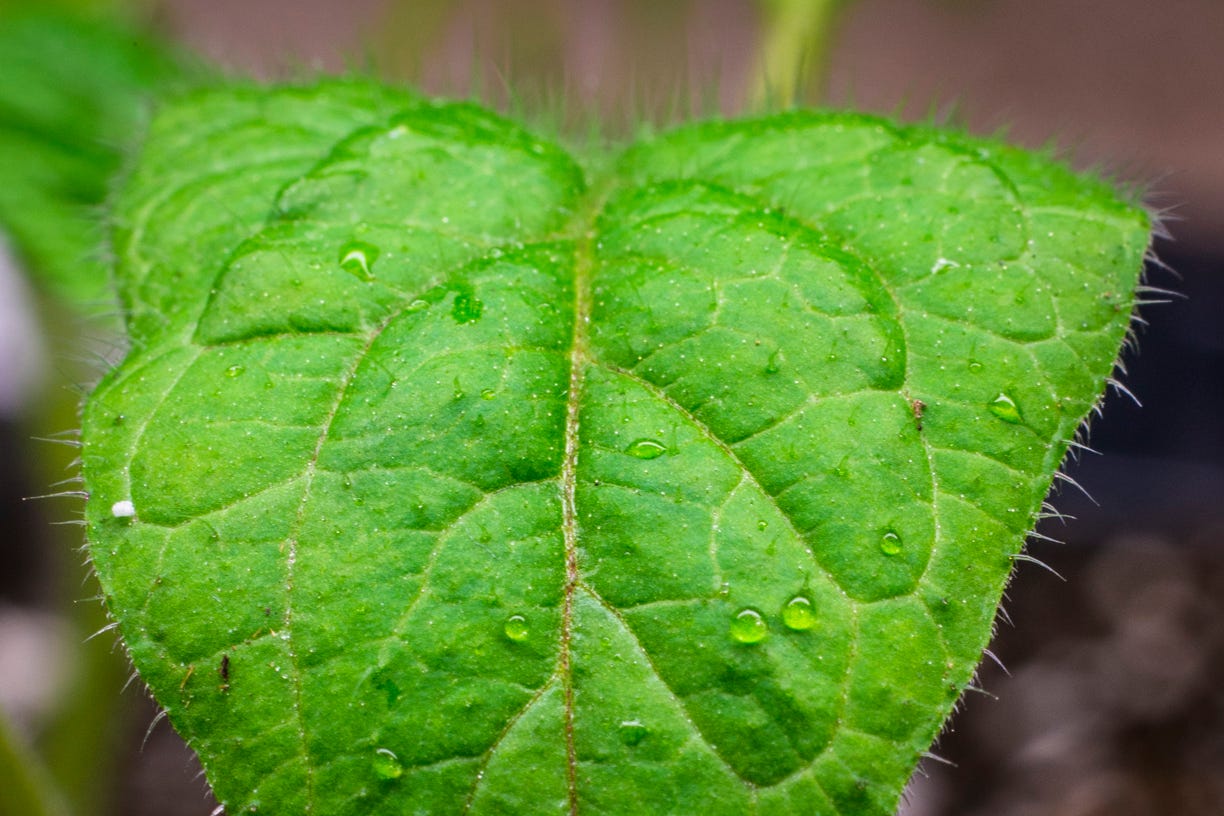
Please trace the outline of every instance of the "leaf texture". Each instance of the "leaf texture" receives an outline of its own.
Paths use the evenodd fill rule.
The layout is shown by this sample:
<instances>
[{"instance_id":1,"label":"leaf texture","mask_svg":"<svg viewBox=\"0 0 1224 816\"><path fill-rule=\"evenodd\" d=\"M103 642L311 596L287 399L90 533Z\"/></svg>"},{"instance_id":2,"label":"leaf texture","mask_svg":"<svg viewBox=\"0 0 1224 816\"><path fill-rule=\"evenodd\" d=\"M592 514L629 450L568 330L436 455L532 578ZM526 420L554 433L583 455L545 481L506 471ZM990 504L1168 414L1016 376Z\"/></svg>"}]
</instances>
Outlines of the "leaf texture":
<instances>
[{"instance_id":1,"label":"leaf texture","mask_svg":"<svg viewBox=\"0 0 1224 816\"><path fill-rule=\"evenodd\" d=\"M1101 392L1127 326L1150 227L1143 210L1048 160L990 142L860 115L806 112L692 125L638 141L594 173L560 147L473 105L435 102L354 79L297 87L211 89L164 108L115 210L116 275L134 350L100 385L86 407L84 460L92 557L137 668L202 760L229 814L886 814L975 670L1002 590L1070 440Z\"/></svg>"}]
</instances>

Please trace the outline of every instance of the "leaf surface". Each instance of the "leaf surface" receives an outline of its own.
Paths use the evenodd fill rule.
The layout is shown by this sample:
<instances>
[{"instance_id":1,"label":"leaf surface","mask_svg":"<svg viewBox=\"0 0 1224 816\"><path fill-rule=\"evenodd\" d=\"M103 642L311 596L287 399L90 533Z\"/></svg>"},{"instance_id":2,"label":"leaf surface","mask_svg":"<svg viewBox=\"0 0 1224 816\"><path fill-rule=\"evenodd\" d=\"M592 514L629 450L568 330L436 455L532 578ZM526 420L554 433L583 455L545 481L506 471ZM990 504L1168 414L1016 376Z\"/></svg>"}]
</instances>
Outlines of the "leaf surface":
<instances>
[{"instance_id":1,"label":"leaf surface","mask_svg":"<svg viewBox=\"0 0 1224 816\"><path fill-rule=\"evenodd\" d=\"M116 274L135 349L101 384L86 407L84 459L92 556L137 668L203 761L226 811L283 814L886 814L976 667L1012 565L1075 431L1100 394L1126 328L1149 229L1145 213L1101 184L1000 144L857 115L803 112L686 127L637 142L595 174L559 147L473 105L432 102L359 81L329 81L305 88L208 90L163 109L116 211Z\"/></svg>"}]
</instances>

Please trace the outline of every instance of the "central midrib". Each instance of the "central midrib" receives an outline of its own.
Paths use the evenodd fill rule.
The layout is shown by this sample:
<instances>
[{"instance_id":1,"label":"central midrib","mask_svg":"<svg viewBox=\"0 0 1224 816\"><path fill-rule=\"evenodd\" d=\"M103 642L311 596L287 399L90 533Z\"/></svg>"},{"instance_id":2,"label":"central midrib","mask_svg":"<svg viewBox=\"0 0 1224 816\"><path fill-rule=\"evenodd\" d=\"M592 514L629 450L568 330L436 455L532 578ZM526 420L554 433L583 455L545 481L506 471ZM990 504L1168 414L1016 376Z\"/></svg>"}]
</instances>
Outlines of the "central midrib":
<instances>
[{"instance_id":1,"label":"central midrib","mask_svg":"<svg viewBox=\"0 0 1224 816\"><path fill-rule=\"evenodd\" d=\"M588 207L579 213L576 220L579 228L574 258L574 317L565 421L564 450L560 480L565 566L565 578L560 639L559 671L562 683L569 813L574 816L578 813L577 776L577 761L574 736L574 694L572 664L573 609L575 592L580 578L578 561L576 491L579 444L579 419L588 353L587 329L590 318L590 285L594 214L598 212L605 197L591 195L588 191Z\"/></svg>"}]
</instances>

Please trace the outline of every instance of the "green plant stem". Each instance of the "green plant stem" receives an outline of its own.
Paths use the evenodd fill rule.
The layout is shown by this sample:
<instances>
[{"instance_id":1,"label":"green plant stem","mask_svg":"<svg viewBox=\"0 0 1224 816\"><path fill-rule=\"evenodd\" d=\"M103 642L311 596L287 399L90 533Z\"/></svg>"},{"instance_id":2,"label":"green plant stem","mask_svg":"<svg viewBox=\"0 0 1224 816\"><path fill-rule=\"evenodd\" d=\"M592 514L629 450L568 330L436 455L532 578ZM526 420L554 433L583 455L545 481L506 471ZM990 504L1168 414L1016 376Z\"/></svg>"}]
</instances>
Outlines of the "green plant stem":
<instances>
[{"instance_id":1,"label":"green plant stem","mask_svg":"<svg viewBox=\"0 0 1224 816\"><path fill-rule=\"evenodd\" d=\"M757 110L787 107L807 92L818 95L823 89L833 30L838 16L849 0L761 0L763 19L760 51L749 100L750 107Z\"/></svg>"},{"instance_id":2,"label":"green plant stem","mask_svg":"<svg viewBox=\"0 0 1224 816\"><path fill-rule=\"evenodd\" d=\"M0 792L0 813L25 816L68 816L68 812L62 799L55 789L45 768L15 732L6 712L0 709Z\"/></svg>"},{"instance_id":3,"label":"green plant stem","mask_svg":"<svg viewBox=\"0 0 1224 816\"><path fill-rule=\"evenodd\" d=\"M93 573L84 578L77 553L84 541L79 527L69 525L50 527L48 540L55 555L57 604L79 647L64 689L41 727L37 747L56 790L68 808L55 813L110 814L120 747L125 732L131 727L132 699L119 694L129 670L124 653L115 647L114 637L89 638L109 622L101 602L76 602L78 598L102 595ZM27 425L30 439L46 438L75 425L78 421L78 395L62 382L86 382L95 373L83 367L61 371L61 387L50 387L40 400L41 412ZM37 306L56 358L67 358L70 349L85 344L80 334L80 320L51 297L42 298ZM70 460L77 454L72 448L31 441L27 456L37 483L48 486L77 470ZM61 504L48 510L57 521L71 518L76 506Z\"/></svg>"}]
</instances>

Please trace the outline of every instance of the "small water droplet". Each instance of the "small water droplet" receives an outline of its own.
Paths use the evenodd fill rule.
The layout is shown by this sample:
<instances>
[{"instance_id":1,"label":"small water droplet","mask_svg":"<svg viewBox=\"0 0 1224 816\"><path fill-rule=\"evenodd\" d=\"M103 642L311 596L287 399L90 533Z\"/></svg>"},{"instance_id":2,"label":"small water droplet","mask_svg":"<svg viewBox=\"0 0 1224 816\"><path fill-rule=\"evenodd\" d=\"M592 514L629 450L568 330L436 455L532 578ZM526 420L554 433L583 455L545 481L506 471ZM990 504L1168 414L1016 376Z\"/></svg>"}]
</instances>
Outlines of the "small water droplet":
<instances>
[{"instance_id":1,"label":"small water droplet","mask_svg":"<svg viewBox=\"0 0 1224 816\"><path fill-rule=\"evenodd\" d=\"M225 376L232 378L237 377L243 374L245 370L244 366L237 364L228 367L225 371Z\"/></svg>"},{"instance_id":2,"label":"small water droplet","mask_svg":"<svg viewBox=\"0 0 1224 816\"><path fill-rule=\"evenodd\" d=\"M661 443L655 440L642 438L635 441L628 446L625 452L636 458L648 460L657 458L667 451L666 447Z\"/></svg>"},{"instance_id":3,"label":"small water droplet","mask_svg":"<svg viewBox=\"0 0 1224 816\"><path fill-rule=\"evenodd\" d=\"M377 776L385 780L398 779L403 773L403 768L396 754L387 748L379 748L375 751L374 764L374 771Z\"/></svg>"},{"instance_id":4,"label":"small water droplet","mask_svg":"<svg viewBox=\"0 0 1224 816\"><path fill-rule=\"evenodd\" d=\"M879 546L882 553L889 556L893 556L899 554L902 549L902 541L899 535L894 532L890 531L885 533L881 538Z\"/></svg>"},{"instance_id":5,"label":"small water droplet","mask_svg":"<svg viewBox=\"0 0 1224 816\"><path fill-rule=\"evenodd\" d=\"M345 271L364 281L372 281L374 277L372 271L375 262L379 254L378 248L370 244L357 241L350 241L342 246L339 253L338 262L341 268Z\"/></svg>"},{"instance_id":6,"label":"small water droplet","mask_svg":"<svg viewBox=\"0 0 1224 816\"><path fill-rule=\"evenodd\" d=\"M768 522L764 520L759 520L757 524L758 529L764 531L768 526Z\"/></svg>"},{"instance_id":7,"label":"small water droplet","mask_svg":"<svg viewBox=\"0 0 1224 816\"><path fill-rule=\"evenodd\" d=\"M980 373L983 369L983 365L981 362L974 360L970 360L968 363L968 370L973 373Z\"/></svg>"},{"instance_id":8,"label":"small water droplet","mask_svg":"<svg viewBox=\"0 0 1224 816\"><path fill-rule=\"evenodd\" d=\"M481 391L480 395L482 399L487 400L491 400L495 399L496 393L494 389L490 388L486 388Z\"/></svg>"},{"instance_id":9,"label":"small water droplet","mask_svg":"<svg viewBox=\"0 0 1224 816\"><path fill-rule=\"evenodd\" d=\"M421 311L429 307L430 303L424 299L418 298L409 303L405 310L409 312Z\"/></svg>"},{"instance_id":10,"label":"small water droplet","mask_svg":"<svg viewBox=\"0 0 1224 816\"><path fill-rule=\"evenodd\" d=\"M478 299L470 288L462 288L456 294L453 301L451 313L454 320L460 324L472 323L480 319L483 311L483 303Z\"/></svg>"},{"instance_id":11,"label":"small water droplet","mask_svg":"<svg viewBox=\"0 0 1224 816\"><path fill-rule=\"evenodd\" d=\"M1019 408L1012 398L1005 393L1000 392L988 405L988 409L994 416L1003 421L1013 424L1017 424L1022 421L1022 417Z\"/></svg>"},{"instance_id":12,"label":"small water droplet","mask_svg":"<svg viewBox=\"0 0 1224 816\"><path fill-rule=\"evenodd\" d=\"M776 374L781 370L782 360L781 349L776 349L769 357L764 370L766 374Z\"/></svg>"},{"instance_id":13,"label":"small water droplet","mask_svg":"<svg viewBox=\"0 0 1224 816\"><path fill-rule=\"evenodd\" d=\"M765 638L768 632L768 625L758 611L747 608L740 611L731 622L730 631L733 639L741 643L750 644L759 642Z\"/></svg>"},{"instance_id":14,"label":"small water droplet","mask_svg":"<svg viewBox=\"0 0 1224 816\"><path fill-rule=\"evenodd\" d=\"M782 619L785 626L793 630L802 631L813 628L817 621L814 608L810 600L806 597L800 595L793 598L785 605L782 611Z\"/></svg>"},{"instance_id":15,"label":"small water droplet","mask_svg":"<svg viewBox=\"0 0 1224 816\"><path fill-rule=\"evenodd\" d=\"M636 746L648 735L649 729L637 719L623 721L619 724L618 731L622 743L628 746Z\"/></svg>"},{"instance_id":16,"label":"small water droplet","mask_svg":"<svg viewBox=\"0 0 1224 816\"><path fill-rule=\"evenodd\" d=\"M529 637L529 628L527 620L523 615L516 614L509 617L505 622L503 630L506 637L515 642L523 642Z\"/></svg>"}]
</instances>

